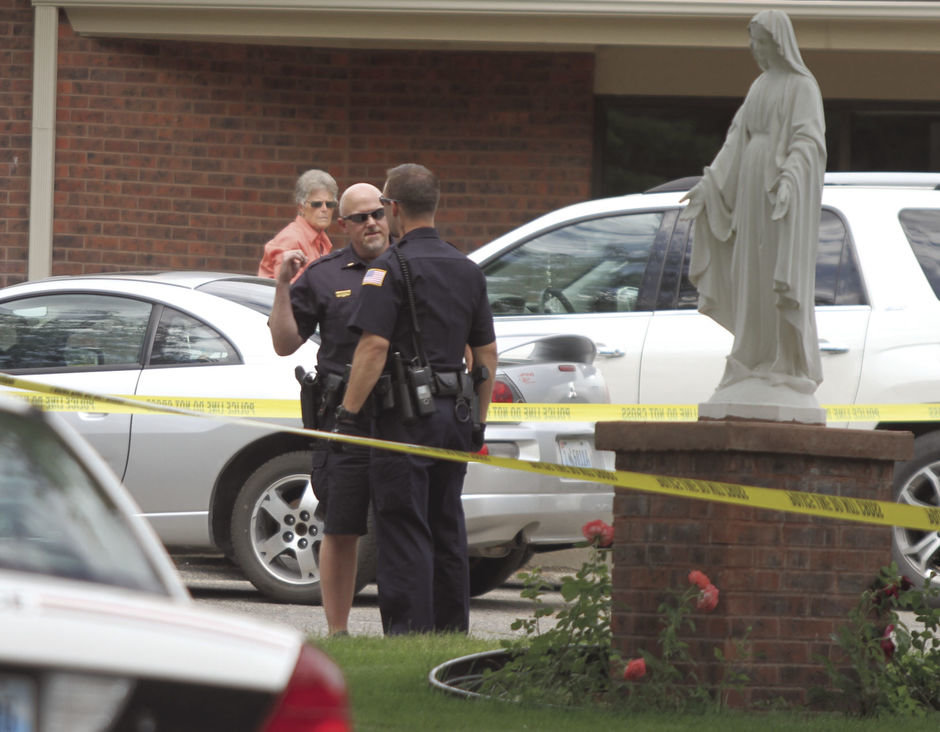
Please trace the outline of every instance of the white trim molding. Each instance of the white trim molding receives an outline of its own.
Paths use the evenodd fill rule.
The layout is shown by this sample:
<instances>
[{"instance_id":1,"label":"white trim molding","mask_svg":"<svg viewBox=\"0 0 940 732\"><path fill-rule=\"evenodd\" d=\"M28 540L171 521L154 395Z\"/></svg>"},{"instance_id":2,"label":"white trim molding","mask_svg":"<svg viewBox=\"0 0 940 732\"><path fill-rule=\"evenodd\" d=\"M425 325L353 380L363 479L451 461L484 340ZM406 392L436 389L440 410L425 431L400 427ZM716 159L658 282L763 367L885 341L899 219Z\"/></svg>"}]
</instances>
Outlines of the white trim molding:
<instances>
[{"instance_id":1,"label":"white trim molding","mask_svg":"<svg viewBox=\"0 0 940 732\"><path fill-rule=\"evenodd\" d=\"M766 6L786 10L795 23L802 49L869 51L940 52L940 2L875 0L659 0L655 2L623 0L32 0L34 6L63 7L79 35L349 47L597 50L602 47L635 46L739 48L742 29L753 14Z\"/></svg>"},{"instance_id":2,"label":"white trim molding","mask_svg":"<svg viewBox=\"0 0 940 732\"><path fill-rule=\"evenodd\" d=\"M55 133L57 74L58 9L50 6L36 6L34 10L34 57L30 184L30 204L27 279L34 280L51 275L53 234L53 204L55 173Z\"/></svg>"}]
</instances>

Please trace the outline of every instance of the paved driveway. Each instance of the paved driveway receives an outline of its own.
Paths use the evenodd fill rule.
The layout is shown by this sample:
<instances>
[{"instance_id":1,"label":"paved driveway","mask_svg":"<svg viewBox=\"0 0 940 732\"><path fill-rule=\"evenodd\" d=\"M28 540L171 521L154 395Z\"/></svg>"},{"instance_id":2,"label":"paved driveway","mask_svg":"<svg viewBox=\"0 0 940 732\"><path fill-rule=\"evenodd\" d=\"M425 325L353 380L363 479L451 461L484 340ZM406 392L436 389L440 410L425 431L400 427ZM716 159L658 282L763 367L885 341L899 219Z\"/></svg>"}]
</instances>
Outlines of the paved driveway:
<instances>
[{"instance_id":1,"label":"paved driveway","mask_svg":"<svg viewBox=\"0 0 940 732\"><path fill-rule=\"evenodd\" d=\"M256 619L288 624L312 636L324 636L328 627L321 606L279 604L270 602L242 577L237 569L221 557L201 555L179 555L174 558L188 588L197 602L234 612L250 615ZM522 635L521 631L511 631L512 622L519 617L531 617L532 603L521 597L522 583L514 581L471 601L470 633L473 637L499 639ZM357 595L349 620L349 630L354 635L382 635L376 585L369 585ZM563 574L572 574L577 570L563 565L581 563L583 554L575 550L537 555L532 564L539 564L548 578L558 581ZM543 601L551 606L562 606L560 594L556 591L545 594Z\"/></svg>"}]
</instances>

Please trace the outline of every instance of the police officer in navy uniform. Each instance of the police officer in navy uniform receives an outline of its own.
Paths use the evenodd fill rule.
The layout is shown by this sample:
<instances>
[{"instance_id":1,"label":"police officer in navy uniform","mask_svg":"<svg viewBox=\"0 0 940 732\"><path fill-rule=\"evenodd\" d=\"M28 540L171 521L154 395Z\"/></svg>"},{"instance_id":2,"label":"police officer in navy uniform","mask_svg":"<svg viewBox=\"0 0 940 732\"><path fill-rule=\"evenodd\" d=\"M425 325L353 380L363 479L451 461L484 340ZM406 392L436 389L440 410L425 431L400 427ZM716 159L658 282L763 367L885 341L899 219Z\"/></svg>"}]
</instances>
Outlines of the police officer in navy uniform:
<instances>
[{"instance_id":1,"label":"police officer in navy uniform","mask_svg":"<svg viewBox=\"0 0 940 732\"><path fill-rule=\"evenodd\" d=\"M407 163L389 170L382 200L396 244L374 262L363 278L362 293L349 326L362 334L354 355L351 373L342 405L337 410L337 432L352 432L368 395L384 372L391 375L397 406L379 412L375 422L375 438L465 451L482 447L486 408L489 404L497 358L494 328L483 273L475 263L439 237L433 223L440 193L439 181L426 167ZM377 571L379 606L386 634L469 630L469 577L466 531L461 499L466 464L374 449L370 465L378 556ZM469 413L466 386L470 381L463 363L466 345L480 376L474 388L480 405L477 429ZM427 371L431 372L432 396L423 402L420 395ZM416 337L408 289L410 284L419 333ZM415 400L406 409L402 405L405 391Z\"/></svg>"},{"instance_id":2,"label":"police officer in navy uniform","mask_svg":"<svg viewBox=\"0 0 940 732\"><path fill-rule=\"evenodd\" d=\"M302 251L287 252L277 275L276 296L269 323L275 350L281 356L293 353L311 336L319 325L321 341L316 365L315 402L310 408L319 414L315 427L325 431L332 429L335 408L342 397L346 367L350 362L359 337L348 329L348 323L358 300L363 276L371 261L388 248L389 230L378 187L365 183L357 183L349 187L339 201L339 224L349 237L349 246L311 262L291 286L291 280L307 261ZM367 532L369 499L368 448L347 447L338 452L331 450L327 441L317 441L313 452L312 485L319 502L317 514L325 517L324 536L320 549L319 562L322 600L330 635L345 634L355 591L358 539ZM368 415L363 414L356 425L361 435L369 432Z\"/></svg>"}]
</instances>

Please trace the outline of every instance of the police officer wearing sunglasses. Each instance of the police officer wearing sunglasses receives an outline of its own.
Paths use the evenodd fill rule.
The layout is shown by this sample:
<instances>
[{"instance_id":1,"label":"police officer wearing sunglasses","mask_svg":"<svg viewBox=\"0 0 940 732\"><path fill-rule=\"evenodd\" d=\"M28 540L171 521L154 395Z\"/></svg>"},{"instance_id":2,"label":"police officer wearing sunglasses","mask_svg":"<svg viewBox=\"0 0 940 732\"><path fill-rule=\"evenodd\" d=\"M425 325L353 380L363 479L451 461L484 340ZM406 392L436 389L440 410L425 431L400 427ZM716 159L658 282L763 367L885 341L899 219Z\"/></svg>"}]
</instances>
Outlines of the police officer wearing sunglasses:
<instances>
[{"instance_id":1,"label":"police officer wearing sunglasses","mask_svg":"<svg viewBox=\"0 0 940 732\"><path fill-rule=\"evenodd\" d=\"M375 438L466 451L482 446L482 426L475 428L469 402L479 401L478 422L482 425L490 399L497 358L494 329L483 272L463 254L439 238L433 222L440 193L438 179L425 167L409 163L389 170L382 201L392 234L399 238L395 246L374 261L365 274L358 305L349 325L360 334L343 403L336 411L337 431L354 434L368 395L383 406L375 420ZM469 630L469 579L466 530L460 495L467 464L373 449L370 467L376 526L378 594L383 627L387 634ZM469 346L480 377L472 379L463 367L464 349ZM389 380L394 400L378 387Z\"/></svg>"},{"instance_id":2,"label":"police officer wearing sunglasses","mask_svg":"<svg viewBox=\"0 0 940 732\"><path fill-rule=\"evenodd\" d=\"M346 365L350 363L359 336L347 328L358 299L364 274L370 262L388 248L389 232L378 188L365 182L350 186L341 197L339 225L349 236L349 246L318 259L301 272L306 257L298 250L286 253L278 274L274 305L269 322L274 348L280 356L294 353L319 327L321 340L314 382L305 379L303 393L304 426L329 431L333 426L333 413L343 394ZM317 441L314 449L311 482L319 503L317 513L324 522L324 536L320 548L319 565L322 600L330 635L345 632L355 592L358 538L367 533L369 501L368 448L348 447L341 451L333 451L325 441ZM363 434L369 431L368 414L356 422Z\"/></svg>"}]
</instances>

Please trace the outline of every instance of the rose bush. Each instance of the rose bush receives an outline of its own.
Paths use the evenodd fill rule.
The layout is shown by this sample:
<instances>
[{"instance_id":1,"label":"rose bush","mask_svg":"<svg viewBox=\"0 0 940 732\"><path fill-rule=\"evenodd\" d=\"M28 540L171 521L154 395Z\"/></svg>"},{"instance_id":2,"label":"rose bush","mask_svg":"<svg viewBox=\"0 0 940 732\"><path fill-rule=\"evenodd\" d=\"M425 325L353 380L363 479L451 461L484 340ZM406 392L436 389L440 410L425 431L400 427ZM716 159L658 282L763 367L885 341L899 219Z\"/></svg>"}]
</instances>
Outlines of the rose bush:
<instances>
[{"instance_id":1,"label":"rose bush","mask_svg":"<svg viewBox=\"0 0 940 732\"><path fill-rule=\"evenodd\" d=\"M612 588L609 567L610 546L613 540L613 528L598 519L588 523L581 529L592 551L576 575L563 577L560 592L566 606L556 612L545 604L543 596L552 586L537 569L519 574L525 584L521 596L533 602L533 616L514 620L512 630L524 630L524 637L502 643L510 659L502 668L485 674L480 692L510 700L561 705L576 705L605 698L613 691L611 669L619 666L619 655L612 649L610 625ZM545 619L552 617L556 620L553 627L544 629Z\"/></svg>"},{"instance_id":2,"label":"rose bush","mask_svg":"<svg viewBox=\"0 0 940 732\"><path fill-rule=\"evenodd\" d=\"M500 669L485 673L480 692L505 699L562 705L593 703L636 705L646 708L685 709L717 702L713 692L697 682L697 661L688 654L688 644L680 638L682 632L695 630L694 612L712 612L719 604L719 590L704 572L693 570L688 574L689 587L658 606L662 626L658 637L659 655L638 648L638 655L625 664L613 646L610 627L611 611L610 547L613 541L613 527L599 520L585 523L582 531L592 552L575 576L563 577L560 590L565 606L556 612L544 604L543 595L551 587L538 569L520 575L525 585L522 596L533 601L533 616L515 620L511 629L524 631L524 637L501 643L511 659ZM716 697L720 706L728 683L743 684L744 676L728 672ZM552 628L543 628L546 619L553 617L556 622Z\"/></svg>"},{"instance_id":3,"label":"rose bush","mask_svg":"<svg viewBox=\"0 0 940 732\"><path fill-rule=\"evenodd\" d=\"M832 636L840 652L836 658L819 658L828 672L830 687L815 690L814 699L819 705L835 707L860 716L897 715L920 716L940 710L940 608L932 606L940 591L929 576L922 588L915 587L906 577L899 576L896 564L882 569L874 584L864 592L844 625Z\"/></svg>"}]
</instances>

